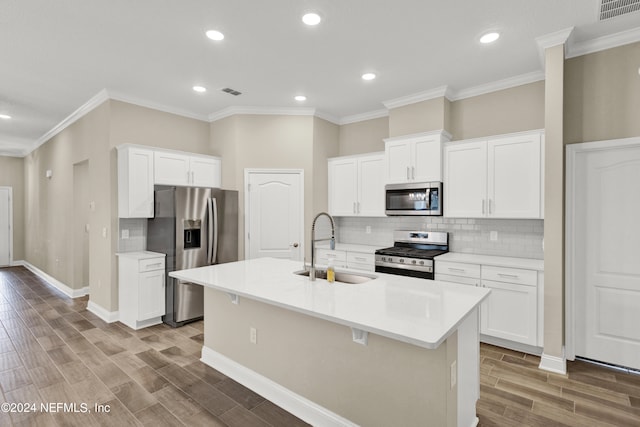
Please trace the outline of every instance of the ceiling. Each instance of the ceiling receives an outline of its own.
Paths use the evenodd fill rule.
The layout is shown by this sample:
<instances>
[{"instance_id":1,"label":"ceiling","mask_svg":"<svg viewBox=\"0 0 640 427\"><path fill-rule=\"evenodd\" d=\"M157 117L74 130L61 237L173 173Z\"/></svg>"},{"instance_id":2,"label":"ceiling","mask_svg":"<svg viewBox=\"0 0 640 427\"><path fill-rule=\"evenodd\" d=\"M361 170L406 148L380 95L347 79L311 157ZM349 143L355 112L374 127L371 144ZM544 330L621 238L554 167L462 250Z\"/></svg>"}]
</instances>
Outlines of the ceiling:
<instances>
[{"instance_id":1,"label":"ceiling","mask_svg":"<svg viewBox=\"0 0 640 427\"><path fill-rule=\"evenodd\" d=\"M576 47L624 31L635 37L640 26L639 11L598 23L599 0L441 0L275 0L263 1L247 0L93 0L0 0L0 112L13 118L0 121L0 154L23 156L45 140L56 126L104 89L109 96L208 121L240 107L305 109L340 124L386 110L384 102L443 87L458 93L495 82L512 79L541 79L543 68L536 39L574 26L571 38ZM314 28L303 24L300 17L309 10L318 12L324 20ZM477 38L489 29L502 33L498 42L482 46ZM225 33L224 41L214 42L204 36L210 28ZM378 75L374 81L364 81L359 77L370 70ZM228 86L243 93L235 97L219 90ZM194 84L208 88L206 94L192 91ZM292 98L299 93L308 96L302 104Z\"/></svg>"}]
</instances>

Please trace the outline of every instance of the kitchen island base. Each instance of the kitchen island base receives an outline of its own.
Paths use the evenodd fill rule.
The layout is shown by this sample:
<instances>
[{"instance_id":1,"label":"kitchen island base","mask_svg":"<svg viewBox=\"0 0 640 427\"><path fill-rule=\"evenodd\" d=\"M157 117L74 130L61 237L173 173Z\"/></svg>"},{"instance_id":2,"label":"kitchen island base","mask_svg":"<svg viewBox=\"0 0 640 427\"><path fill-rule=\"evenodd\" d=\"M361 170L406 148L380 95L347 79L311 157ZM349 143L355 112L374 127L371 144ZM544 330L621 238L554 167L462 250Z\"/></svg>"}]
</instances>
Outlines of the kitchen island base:
<instances>
[{"instance_id":1,"label":"kitchen island base","mask_svg":"<svg viewBox=\"0 0 640 427\"><path fill-rule=\"evenodd\" d=\"M472 426L477 424L475 404L479 396L478 317L476 308L441 345L431 350L369 332L367 346L354 342L351 328L347 326L250 299L240 297L236 305L226 292L205 288L205 325L202 361L309 423L321 426L361 425L366 426ZM255 343L250 342L251 328L256 330Z\"/></svg>"}]
</instances>

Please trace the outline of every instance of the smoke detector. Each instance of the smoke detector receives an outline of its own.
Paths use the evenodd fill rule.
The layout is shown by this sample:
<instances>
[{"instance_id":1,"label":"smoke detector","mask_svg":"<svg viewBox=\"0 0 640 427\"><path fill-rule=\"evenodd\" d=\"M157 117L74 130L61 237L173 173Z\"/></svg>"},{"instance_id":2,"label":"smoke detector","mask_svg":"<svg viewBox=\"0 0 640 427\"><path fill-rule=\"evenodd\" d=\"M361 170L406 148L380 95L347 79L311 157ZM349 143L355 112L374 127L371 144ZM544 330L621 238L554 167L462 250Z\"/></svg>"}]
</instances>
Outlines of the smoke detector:
<instances>
[{"instance_id":1,"label":"smoke detector","mask_svg":"<svg viewBox=\"0 0 640 427\"><path fill-rule=\"evenodd\" d=\"M220 89L224 92L230 94L234 96L238 96L242 94L242 93L236 90L229 88L222 88L224 89Z\"/></svg>"},{"instance_id":2,"label":"smoke detector","mask_svg":"<svg viewBox=\"0 0 640 427\"><path fill-rule=\"evenodd\" d=\"M635 12L640 11L640 0L600 0L599 16L599 20L602 21Z\"/></svg>"}]
</instances>

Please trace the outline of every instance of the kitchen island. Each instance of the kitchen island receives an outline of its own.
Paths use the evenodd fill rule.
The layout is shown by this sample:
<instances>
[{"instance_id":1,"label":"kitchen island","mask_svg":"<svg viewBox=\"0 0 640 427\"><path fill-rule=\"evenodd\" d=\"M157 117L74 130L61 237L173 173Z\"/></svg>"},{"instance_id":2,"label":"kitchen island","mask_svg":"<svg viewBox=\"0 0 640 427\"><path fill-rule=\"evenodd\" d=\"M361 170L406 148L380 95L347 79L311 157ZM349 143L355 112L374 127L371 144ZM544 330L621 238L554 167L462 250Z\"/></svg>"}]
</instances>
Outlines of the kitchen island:
<instances>
[{"instance_id":1,"label":"kitchen island","mask_svg":"<svg viewBox=\"0 0 640 427\"><path fill-rule=\"evenodd\" d=\"M475 404L479 396L479 359L478 306L490 291L488 289L372 272L376 279L360 284L330 283L320 279L312 283L308 277L293 274L303 266L293 261L262 258L169 273L173 277L205 286L205 316L202 361L314 425L413 426L471 426L476 423Z\"/></svg>"}]
</instances>

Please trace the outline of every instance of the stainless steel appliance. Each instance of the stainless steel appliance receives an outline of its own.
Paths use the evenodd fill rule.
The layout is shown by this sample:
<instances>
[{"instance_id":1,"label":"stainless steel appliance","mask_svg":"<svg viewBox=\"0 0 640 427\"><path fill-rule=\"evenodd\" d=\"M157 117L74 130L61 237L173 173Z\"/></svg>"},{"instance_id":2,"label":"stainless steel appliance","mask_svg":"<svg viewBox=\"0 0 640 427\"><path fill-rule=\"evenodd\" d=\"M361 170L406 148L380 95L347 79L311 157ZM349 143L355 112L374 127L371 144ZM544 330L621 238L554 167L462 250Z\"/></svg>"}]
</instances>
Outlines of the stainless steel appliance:
<instances>
[{"instance_id":1,"label":"stainless steel appliance","mask_svg":"<svg viewBox=\"0 0 640 427\"><path fill-rule=\"evenodd\" d=\"M388 184L385 187L385 212L387 216L398 215L417 215L442 216L442 182L424 182L422 183Z\"/></svg>"},{"instance_id":2,"label":"stainless steel appliance","mask_svg":"<svg viewBox=\"0 0 640 427\"><path fill-rule=\"evenodd\" d=\"M448 232L407 231L402 230L394 232L394 247L375 250L375 271L385 273L429 279L434 280L434 257L448 252Z\"/></svg>"},{"instance_id":3,"label":"stainless steel appliance","mask_svg":"<svg viewBox=\"0 0 640 427\"><path fill-rule=\"evenodd\" d=\"M207 188L198 188L155 186L155 217L147 221L147 250L166 254L166 313L163 317L164 322L175 327L203 318L203 286L185 282L169 277L168 273L172 271L230 262L238 260L238 191Z\"/></svg>"}]
</instances>

